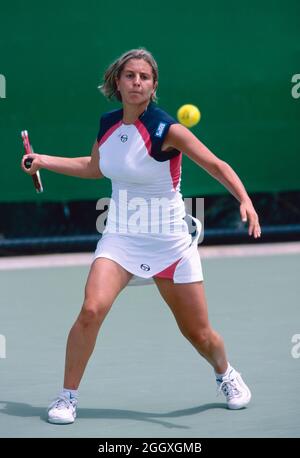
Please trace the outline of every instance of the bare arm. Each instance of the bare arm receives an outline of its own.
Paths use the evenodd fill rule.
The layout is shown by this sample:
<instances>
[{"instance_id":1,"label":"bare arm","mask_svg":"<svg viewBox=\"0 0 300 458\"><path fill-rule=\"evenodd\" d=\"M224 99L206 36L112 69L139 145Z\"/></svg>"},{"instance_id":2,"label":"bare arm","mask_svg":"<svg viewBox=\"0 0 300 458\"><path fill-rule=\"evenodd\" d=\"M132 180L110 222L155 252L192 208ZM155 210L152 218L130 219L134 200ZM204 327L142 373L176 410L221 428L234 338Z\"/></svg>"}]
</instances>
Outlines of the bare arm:
<instances>
[{"instance_id":1,"label":"bare arm","mask_svg":"<svg viewBox=\"0 0 300 458\"><path fill-rule=\"evenodd\" d=\"M170 128L163 146L164 150L171 147L183 152L190 158L226 187L231 193L240 203L240 213L243 222L249 221L249 235L253 235L255 238L260 237L261 231L257 214L243 184L238 176L228 164L216 156L186 128L179 124L173 124Z\"/></svg>"},{"instance_id":2,"label":"bare arm","mask_svg":"<svg viewBox=\"0 0 300 458\"><path fill-rule=\"evenodd\" d=\"M99 168L99 157L98 144L96 139L92 149L91 156L71 158L62 157L37 154L24 155L22 159L21 166L25 173L32 175L39 169L46 169L61 174L83 178L102 178L103 176ZM24 160L29 157L33 158L33 159L30 169L26 169L24 165Z\"/></svg>"}]
</instances>

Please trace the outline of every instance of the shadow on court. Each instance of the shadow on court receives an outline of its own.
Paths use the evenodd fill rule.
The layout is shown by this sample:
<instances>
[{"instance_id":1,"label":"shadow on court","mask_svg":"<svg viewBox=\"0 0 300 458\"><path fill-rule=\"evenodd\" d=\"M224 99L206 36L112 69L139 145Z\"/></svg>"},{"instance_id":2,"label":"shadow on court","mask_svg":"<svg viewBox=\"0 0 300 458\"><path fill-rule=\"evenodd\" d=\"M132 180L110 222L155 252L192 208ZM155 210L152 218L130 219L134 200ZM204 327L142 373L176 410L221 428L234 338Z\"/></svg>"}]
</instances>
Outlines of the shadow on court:
<instances>
[{"instance_id":1,"label":"shadow on court","mask_svg":"<svg viewBox=\"0 0 300 458\"><path fill-rule=\"evenodd\" d=\"M158 424L167 428L189 429L189 427L176 424L161 420L164 418L179 418L199 414L206 411L214 409L225 409L227 408L225 403L208 403L200 406L178 410L166 413L141 412L137 411L116 409L104 409L82 408L78 409L78 417L81 419L102 419L131 420ZM21 417L37 417L46 422L47 418L46 409L43 407L35 407L28 404L8 401L0 401L0 413L12 416Z\"/></svg>"}]
</instances>

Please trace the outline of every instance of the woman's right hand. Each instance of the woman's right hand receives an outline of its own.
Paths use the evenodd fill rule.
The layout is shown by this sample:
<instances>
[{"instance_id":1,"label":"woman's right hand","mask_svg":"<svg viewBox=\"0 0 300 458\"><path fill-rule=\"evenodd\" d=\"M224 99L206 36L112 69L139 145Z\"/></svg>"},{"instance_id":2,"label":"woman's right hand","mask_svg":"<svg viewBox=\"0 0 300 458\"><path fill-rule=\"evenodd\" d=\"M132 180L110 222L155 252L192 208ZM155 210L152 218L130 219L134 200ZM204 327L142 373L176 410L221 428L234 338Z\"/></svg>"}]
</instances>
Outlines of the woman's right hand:
<instances>
[{"instance_id":1,"label":"woman's right hand","mask_svg":"<svg viewBox=\"0 0 300 458\"><path fill-rule=\"evenodd\" d=\"M26 173L30 175L34 175L42 166L42 155L41 155L34 153L29 153L31 154L26 154L22 157L21 166L22 170ZM26 159L31 159L32 161L30 168L26 168L24 162L25 164Z\"/></svg>"},{"instance_id":2,"label":"woman's right hand","mask_svg":"<svg viewBox=\"0 0 300 458\"><path fill-rule=\"evenodd\" d=\"M102 178L103 176L99 168L99 161L98 142L96 141L92 151L92 156L72 157L62 157L43 154L30 153L23 156L21 163L21 167L24 172L29 175L34 175L39 169L46 169L52 172L59 173L65 175L83 178ZM28 159L32 160L31 167L26 169L24 162Z\"/></svg>"}]
</instances>

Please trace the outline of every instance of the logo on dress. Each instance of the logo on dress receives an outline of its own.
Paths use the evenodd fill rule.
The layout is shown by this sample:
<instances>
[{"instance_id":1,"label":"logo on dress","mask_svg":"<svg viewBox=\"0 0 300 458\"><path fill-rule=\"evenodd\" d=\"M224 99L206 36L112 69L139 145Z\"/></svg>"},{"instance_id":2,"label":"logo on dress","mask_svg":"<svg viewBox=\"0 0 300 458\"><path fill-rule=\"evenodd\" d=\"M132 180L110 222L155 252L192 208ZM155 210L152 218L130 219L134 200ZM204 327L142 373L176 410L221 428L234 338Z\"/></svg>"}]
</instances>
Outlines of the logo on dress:
<instances>
[{"instance_id":1,"label":"logo on dress","mask_svg":"<svg viewBox=\"0 0 300 458\"><path fill-rule=\"evenodd\" d=\"M150 266L146 264L141 264L140 268L145 271L150 271Z\"/></svg>"},{"instance_id":2,"label":"logo on dress","mask_svg":"<svg viewBox=\"0 0 300 458\"><path fill-rule=\"evenodd\" d=\"M126 134L122 134L120 138L121 142L125 143L128 139L128 136Z\"/></svg>"},{"instance_id":3,"label":"logo on dress","mask_svg":"<svg viewBox=\"0 0 300 458\"><path fill-rule=\"evenodd\" d=\"M166 126L166 123L162 122L159 123L161 124L159 124L157 129L155 133L155 136L161 138L163 133Z\"/></svg>"}]
</instances>

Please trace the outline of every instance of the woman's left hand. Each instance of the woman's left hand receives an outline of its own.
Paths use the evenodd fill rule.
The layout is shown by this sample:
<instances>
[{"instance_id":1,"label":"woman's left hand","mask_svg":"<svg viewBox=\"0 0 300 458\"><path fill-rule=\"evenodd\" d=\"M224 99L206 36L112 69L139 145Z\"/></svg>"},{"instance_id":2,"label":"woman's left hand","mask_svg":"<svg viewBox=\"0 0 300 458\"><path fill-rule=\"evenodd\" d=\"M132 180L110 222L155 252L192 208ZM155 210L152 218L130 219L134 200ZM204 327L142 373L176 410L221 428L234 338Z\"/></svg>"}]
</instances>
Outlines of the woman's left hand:
<instances>
[{"instance_id":1,"label":"woman's left hand","mask_svg":"<svg viewBox=\"0 0 300 458\"><path fill-rule=\"evenodd\" d=\"M261 237L261 228L259 223L259 219L257 214L250 199L249 200L243 201L240 204L240 212L241 218L243 222L247 222L247 220L249 225L248 232L249 236L254 236L252 237L257 238Z\"/></svg>"}]
</instances>

